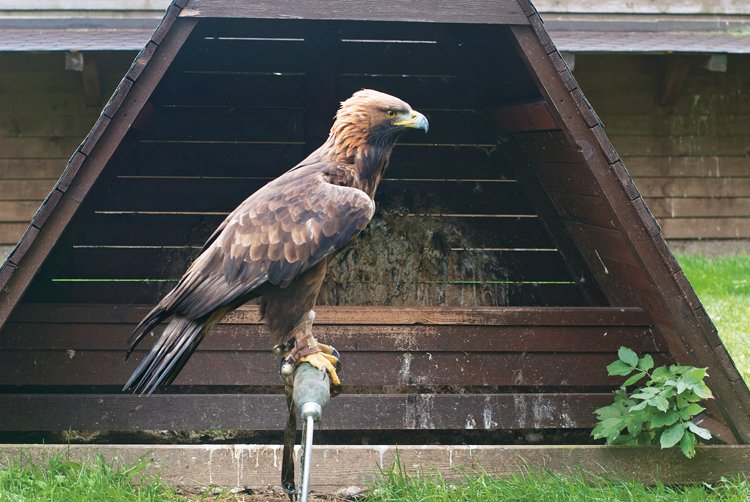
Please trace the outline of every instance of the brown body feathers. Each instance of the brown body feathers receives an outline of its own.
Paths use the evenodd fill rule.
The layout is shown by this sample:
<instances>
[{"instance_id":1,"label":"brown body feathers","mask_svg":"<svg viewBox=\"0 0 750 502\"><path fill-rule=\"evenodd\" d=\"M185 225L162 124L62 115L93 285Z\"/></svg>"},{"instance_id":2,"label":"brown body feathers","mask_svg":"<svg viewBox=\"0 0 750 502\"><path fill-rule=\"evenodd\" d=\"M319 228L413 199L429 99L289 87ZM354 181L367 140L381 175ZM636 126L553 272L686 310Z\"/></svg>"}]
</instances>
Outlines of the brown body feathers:
<instances>
[{"instance_id":1,"label":"brown body feathers","mask_svg":"<svg viewBox=\"0 0 750 502\"><path fill-rule=\"evenodd\" d=\"M171 383L210 328L226 314L249 300L260 296L264 318L269 329L280 340L288 338L292 329L313 307L324 276L329 257L345 247L370 221L375 211L373 197L388 163L393 146L400 132L408 128L427 129L427 120L399 99L376 91L362 90L341 104L326 142L297 165L250 196L229 215L208 240L202 252L187 270L179 282L138 326L132 337L128 354L161 322L169 321L163 332L125 385L125 389L148 394L162 386Z\"/></svg>"}]
</instances>

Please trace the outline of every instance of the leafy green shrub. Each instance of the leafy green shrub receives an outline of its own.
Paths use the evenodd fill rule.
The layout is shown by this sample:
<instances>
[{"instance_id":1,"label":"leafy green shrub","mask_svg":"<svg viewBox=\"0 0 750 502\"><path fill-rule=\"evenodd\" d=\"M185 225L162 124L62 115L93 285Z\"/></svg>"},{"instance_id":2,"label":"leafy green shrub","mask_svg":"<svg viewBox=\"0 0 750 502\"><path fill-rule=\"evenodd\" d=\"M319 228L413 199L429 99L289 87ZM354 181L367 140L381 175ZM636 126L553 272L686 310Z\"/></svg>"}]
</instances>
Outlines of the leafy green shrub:
<instances>
[{"instance_id":1,"label":"leafy green shrub","mask_svg":"<svg viewBox=\"0 0 750 502\"><path fill-rule=\"evenodd\" d=\"M612 376L629 376L621 388L614 393L614 404L595 410L599 421L590 434L596 439L606 438L606 444L625 445L644 445L655 444L657 437L661 448L671 448L679 443L682 453L689 458L693 458L695 454L696 435L706 440L711 438L710 432L692 422L692 418L706 409L699 405L698 401L714 397L703 380L707 376L706 369L677 365L654 367L654 360L649 354L640 358L633 350L621 346L618 352L618 360L607 366L608 374ZM626 388L648 377L645 386L637 388L629 394Z\"/></svg>"}]
</instances>

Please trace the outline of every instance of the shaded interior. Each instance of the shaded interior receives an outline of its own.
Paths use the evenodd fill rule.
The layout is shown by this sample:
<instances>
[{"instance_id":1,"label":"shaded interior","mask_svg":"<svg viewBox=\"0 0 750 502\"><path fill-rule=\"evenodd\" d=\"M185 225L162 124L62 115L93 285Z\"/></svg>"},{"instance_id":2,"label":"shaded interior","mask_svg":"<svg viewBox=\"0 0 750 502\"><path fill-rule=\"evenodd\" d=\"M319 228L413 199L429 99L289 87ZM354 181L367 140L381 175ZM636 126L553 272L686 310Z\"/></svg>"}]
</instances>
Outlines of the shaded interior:
<instances>
[{"instance_id":1,"label":"shaded interior","mask_svg":"<svg viewBox=\"0 0 750 502\"><path fill-rule=\"evenodd\" d=\"M577 305L589 303L556 242L548 232L515 172L522 165L503 150L502 137L492 119L493 110L508 104L539 101L540 92L511 43L506 28L374 23L202 20L155 91L144 112L78 214L27 295L26 302L154 303L173 286L207 237L229 211L259 187L291 167L325 140L337 104L360 88L373 88L399 96L427 115L432 123L429 135L405 134L393 155L391 165L377 195L378 212L372 224L347 250L335 257L320 296L320 305L444 305L448 306Z\"/></svg>"}]
</instances>

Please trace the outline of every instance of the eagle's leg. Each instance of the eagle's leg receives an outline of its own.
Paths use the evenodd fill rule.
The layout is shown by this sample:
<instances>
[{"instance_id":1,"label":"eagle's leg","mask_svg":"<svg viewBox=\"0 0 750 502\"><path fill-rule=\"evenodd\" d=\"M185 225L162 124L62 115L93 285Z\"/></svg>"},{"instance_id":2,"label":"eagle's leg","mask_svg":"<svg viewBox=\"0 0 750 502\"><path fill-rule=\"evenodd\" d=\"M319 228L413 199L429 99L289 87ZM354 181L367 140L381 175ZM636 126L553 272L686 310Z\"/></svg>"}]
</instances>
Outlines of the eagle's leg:
<instances>
[{"instance_id":1,"label":"eagle's leg","mask_svg":"<svg viewBox=\"0 0 750 502\"><path fill-rule=\"evenodd\" d=\"M315 316L315 312L310 310L293 332L295 343L294 348L286 355L285 360L289 361L296 365L303 362L307 362L319 370L325 370L329 375L332 387L339 387L341 383L336 371L336 366L339 361L335 354L339 354L333 347L317 342L312 333L312 326Z\"/></svg>"}]
</instances>

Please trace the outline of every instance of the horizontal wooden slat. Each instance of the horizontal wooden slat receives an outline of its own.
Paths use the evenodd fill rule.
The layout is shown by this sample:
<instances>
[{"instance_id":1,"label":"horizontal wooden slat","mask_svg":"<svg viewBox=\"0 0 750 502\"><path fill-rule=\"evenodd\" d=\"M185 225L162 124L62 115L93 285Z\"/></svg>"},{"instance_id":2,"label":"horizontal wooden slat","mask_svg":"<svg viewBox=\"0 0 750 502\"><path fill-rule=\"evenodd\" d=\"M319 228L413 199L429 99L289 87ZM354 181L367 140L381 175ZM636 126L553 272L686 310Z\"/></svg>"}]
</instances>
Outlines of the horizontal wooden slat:
<instances>
[{"instance_id":1,"label":"horizontal wooden slat","mask_svg":"<svg viewBox=\"0 0 750 502\"><path fill-rule=\"evenodd\" d=\"M270 108L230 107L179 106L179 107L160 107L153 121L141 137L146 140L159 141L209 141L230 142L235 141L252 142L297 142L305 140L305 108ZM414 133L403 136L401 141L407 143L448 144L452 145L469 144L492 145L496 141L480 113L475 110L434 110L425 112L430 122L429 134ZM331 116L336 111L332 109Z\"/></svg>"},{"instance_id":2,"label":"horizontal wooden slat","mask_svg":"<svg viewBox=\"0 0 750 502\"><path fill-rule=\"evenodd\" d=\"M315 324L315 335L322 341L333 344L340 352L361 351L402 352L406 351L451 352L616 352L620 346L625 345L639 352L663 352L667 347L645 326L490 326L424 325L371 325L363 326L349 325ZM0 350L126 350L129 337L135 327L135 323L75 323L57 324L41 322L11 323L6 325L0 338ZM213 328L200 347L200 351L251 351L266 352L278 342L260 324L221 324Z\"/></svg>"},{"instance_id":3,"label":"horizontal wooden slat","mask_svg":"<svg viewBox=\"0 0 750 502\"><path fill-rule=\"evenodd\" d=\"M152 99L154 103L160 106L171 105L205 106L270 107L301 107L305 105L305 76L289 74L264 74L260 75L235 73L212 74L186 73L180 75L172 74L161 82ZM211 92L218 88L222 89L221 93Z\"/></svg>"},{"instance_id":4,"label":"horizontal wooden slat","mask_svg":"<svg viewBox=\"0 0 750 502\"><path fill-rule=\"evenodd\" d=\"M416 109L450 109L475 108L477 103L464 96L459 78L455 76L436 76L404 77L388 75L370 75L366 76L354 75L342 75L337 78L336 87L339 96L347 97L363 88L372 88L398 97L408 102Z\"/></svg>"},{"instance_id":5,"label":"horizontal wooden slat","mask_svg":"<svg viewBox=\"0 0 750 502\"><path fill-rule=\"evenodd\" d=\"M29 179L27 180L0 180L0 200L9 201L42 201L54 186L54 181L45 179Z\"/></svg>"},{"instance_id":6,"label":"horizontal wooden slat","mask_svg":"<svg viewBox=\"0 0 750 502\"><path fill-rule=\"evenodd\" d=\"M343 292L334 287L334 291L322 290L318 304L323 305L377 305L387 303L402 305L432 305L466 307L494 307L527 305L548 306L580 306L586 303L580 292L579 286L573 283L535 284L494 282L486 280L482 281L444 283L439 281L410 283L406 285L393 282L383 284L385 292L375 296L360 293L356 295L351 291ZM131 302L155 304L176 285L176 281L142 282L101 281L51 282L40 280L35 287L26 292L28 301L51 302L64 301L73 303L96 302L119 304ZM373 287L373 282L349 281L346 286L353 289ZM399 287L406 291L396 295ZM381 295L389 295L387 300Z\"/></svg>"},{"instance_id":7,"label":"horizontal wooden slat","mask_svg":"<svg viewBox=\"0 0 750 502\"><path fill-rule=\"evenodd\" d=\"M108 191L97 195L98 200L92 203L97 211L200 211L229 213L248 196L267 183L268 179L216 178L125 178L116 180ZM511 214L524 215L535 214L516 183L501 182L455 181L418 181L389 179L380 184L376 201L382 211L405 210L411 213L490 214Z\"/></svg>"},{"instance_id":8,"label":"horizontal wooden slat","mask_svg":"<svg viewBox=\"0 0 750 502\"><path fill-rule=\"evenodd\" d=\"M745 239L750 238L750 218L666 218L659 220L666 238L679 239L699 239L703 238L728 239Z\"/></svg>"},{"instance_id":9,"label":"horizontal wooden slat","mask_svg":"<svg viewBox=\"0 0 750 502\"><path fill-rule=\"evenodd\" d=\"M24 395L2 394L0 398L0 420L3 430L67 430L74 427L83 429L108 430L164 429L169 430L204 429L280 430L286 425L286 407L284 394L211 394L155 395L145 398L129 395L105 394L28 394ZM476 428L497 429L559 428L559 416L565 415L567 427L590 427L594 425L593 409L611 402L611 393L572 393L568 394L527 394L443 395L437 394L391 395L342 395L332 400L319 427L327 430L398 429L465 429L468 424ZM55 409L55 413L40 414L39 409ZM485 409L490 419L484 424Z\"/></svg>"},{"instance_id":10,"label":"horizontal wooden slat","mask_svg":"<svg viewBox=\"0 0 750 502\"><path fill-rule=\"evenodd\" d=\"M67 159L14 159L0 159L0 179L5 180L16 179L14 180L37 179L50 179L50 187L64 170Z\"/></svg>"},{"instance_id":11,"label":"horizontal wooden slat","mask_svg":"<svg viewBox=\"0 0 750 502\"><path fill-rule=\"evenodd\" d=\"M636 184L644 197L745 197L750 196L750 177L736 178L723 177L721 178L641 178L636 180Z\"/></svg>"},{"instance_id":12,"label":"horizontal wooden slat","mask_svg":"<svg viewBox=\"0 0 750 502\"><path fill-rule=\"evenodd\" d=\"M128 278L175 279L179 277L198 254L200 249L183 247L184 248L77 248L70 250L63 265L51 272L56 277L105 279L110 278ZM441 276L447 280L459 280L464 278L459 275L452 275L470 265L483 262L488 256L491 263L503 264L503 268L495 270L471 270L475 280L505 280L522 282L543 281L568 281L569 276L562 257L559 253L552 251L522 251L448 250L444 261L448 275ZM368 277L380 277L379 271L368 271ZM332 267L338 266L335 260Z\"/></svg>"},{"instance_id":13,"label":"horizontal wooden slat","mask_svg":"<svg viewBox=\"0 0 750 502\"><path fill-rule=\"evenodd\" d=\"M661 136L642 135L622 136L610 135L610 139L621 154L626 157L630 155L637 156L666 157L671 156L710 156L714 155L745 156L750 149L750 140L747 135L730 135L726 134L717 136Z\"/></svg>"},{"instance_id":14,"label":"horizontal wooden slat","mask_svg":"<svg viewBox=\"0 0 750 502\"><path fill-rule=\"evenodd\" d=\"M47 116L42 114L36 115L5 116L0 118L0 136L7 137L37 137L76 136L83 138L94 123L99 114L99 109L88 113L84 110L79 114L73 115Z\"/></svg>"},{"instance_id":15,"label":"horizontal wooden slat","mask_svg":"<svg viewBox=\"0 0 750 502\"><path fill-rule=\"evenodd\" d=\"M728 131L745 131L750 130L750 115L739 115L723 113L696 116L688 114L673 114L661 113L657 110L638 115L627 114L627 110L614 110L607 114L606 124L608 133L615 137L626 136L637 136L648 135L652 137L700 137L711 138L724 135ZM587 82L584 87L588 93L589 86ZM616 92L613 88L609 92ZM657 92L655 88L653 92Z\"/></svg>"},{"instance_id":16,"label":"horizontal wooden slat","mask_svg":"<svg viewBox=\"0 0 750 502\"><path fill-rule=\"evenodd\" d=\"M78 136L72 137L51 137L7 138L0 137L0 157L8 159L15 158L65 158L69 157L80 143L82 138Z\"/></svg>"},{"instance_id":17,"label":"horizontal wooden slat","mask_svg":"<svg viewBox=\"0 0 750 502\"><path fill-rule=\"evenodd\" d=\"M226 2L217 2L210 0L194 0L189 10L181 15L217 18L228 18L315 19L365 21L402 21L492 24L529 24L526 15L515 0L495 0L439 2L420 0L406 4L392 0L374 3L370 1L316 0L307 2L303 7L291 0L260 4L248 4L240 0L233 0Z\"/></svg>"},{"instance_id":18,"label":"horizontal wooden slat","mask_svg":"<svg viewBox=\"0 0 750 502\"><path fill-rule=\"evenodd\" d=\"M138 145L134 162L122 171L122 175L205 176L244 176L277 177L304 159L304 144L273 144L182 142L176 143L144 142ZM452 147L432 147L397 144L392 155L386 178L426 179L513 179L510 165L503 163L494 148L458 146ZM203 160L195 163L194 158Z\"/></svg>"},{"instance_id":19,"label":"horizontal wooden slat","mask_svg":"<svg viewBox=\"0 0 750 502\"><path fill-rule=\"evenodd\" d=\"M160 246L173 245L202 245L216 227L220 224L224 217L220 215L144 214L93 214L75 244L82 245L156 245ZM448 246L455 247L500 247L551 248L549 238L537 218L482 218L465 216L457 217L408 216L390 215L389 219L400 218L409 218L409 224L422 225L426 228L443 226L452 230L446 237ZM461 240L457 240L456 235L461 235Z\"/></svg>"},{"instance_id":20,"label":"horizontal wooden slat","mask_svg":"<svg viewBox=\"0 0 750 502\"><path fill-rule=\"evenodd\" d=\"M720 177L724 176L731 177L742 177L748 175L747 162L745 157L714 156L706 157L671 157L663 158L628 156L626 160L627 168L631 175L638 178L653 177Z\"/></svg>"},{"instance_id":21,"label":"horizontal wooden slat","mask_svg":"<svg viewBox=\"0 0 750 502\"><path fill-rule=\"evenodd\" d=\"M423 385L473 387L480 386L539 386L548 388L615 386L623 379L607 376L606 366L614 360L614 353L533 353L413 352L372 352L352 351L343 356L342 382L347 386L378 388L391 385L414 386ZM85 350L59 351L8 350L0 353L0 365L5 369L0 376L0 385L45 386L51 385L122 386L144 355L139 350L125 363L123 351L89 351ZM281 386L278 359L270 352L196 351L173 383L178 386Z\"/></svg>"},{"instance_id":22,"label":"horizontal wooden slat","mask_svg":"<svg viewBox=\"0 0 750 502\"><path fill-rule=\"evenodd\" d=\"M328 324L335 325L380 325L384 324L403 325L421 324L426 325L485 325L504 326L525 325L548 326L647 326L651 324L648 314L641 308L605 307L543 308L531 307L489 308L413 307L316 307L316 325ZM150 311L151 305L78 305L22 303L14 310L13 322L38 322L43 315L45 322L64 323L137 323ZM246 306L229 313L222 322L228 324L260 324L258 307Z\"/></svg>"},{"instance_id":23,"label":"horizontal wooden slat","mask_svg":"<svg viewBox=\"0 0 750 502\"><path fill-rule=\"evenodd\" d=\"M272 33L265 33L257 31L257 23L247 23L242 31L230 36L214 33L203 33L210 38L199 37L197 32L188 42L174 62L174 70L188 72L277 72L281 73L292 72L301 73L307 70L307 47L303 39L304 33L302 27L290 30L281 25ZM258 38L269 38L272 40L258 40Z\"/></svg>"},{"instance_id":24,"label":"horizontal wooden slat","mask_svg":"<svg viewBox=\"0 0 750 502\"><path fill-rule=\"evenodd\" d=\"M0 244L11 245L17 243L28 226L28 223L24 222L0 222Z\"/></svg>"},{"instance_id":25,"label":"horizontal wooden slat","mask_svg":"<svg viewBox=\"0 0 750 502\"><path fill-rule=\"evenodd\" d=\"M750 216L750 193L748 197L698 198L659 198L649 197L647 203L654 215L662 221L661 218L714 217L727 217Z\"/></svg>"},{"instance_id":26,"label":"horizontal wooden slat","mask_svg":"<svg viewBox=\"0 0 750 502\"><path fill-rule=\"evenodd\" d=\"M21 222L25 223L31 220L32 217L40 205L42 201L41 199L37 201L0 201L0 222Z\"/></svg>"}]
</instances>

